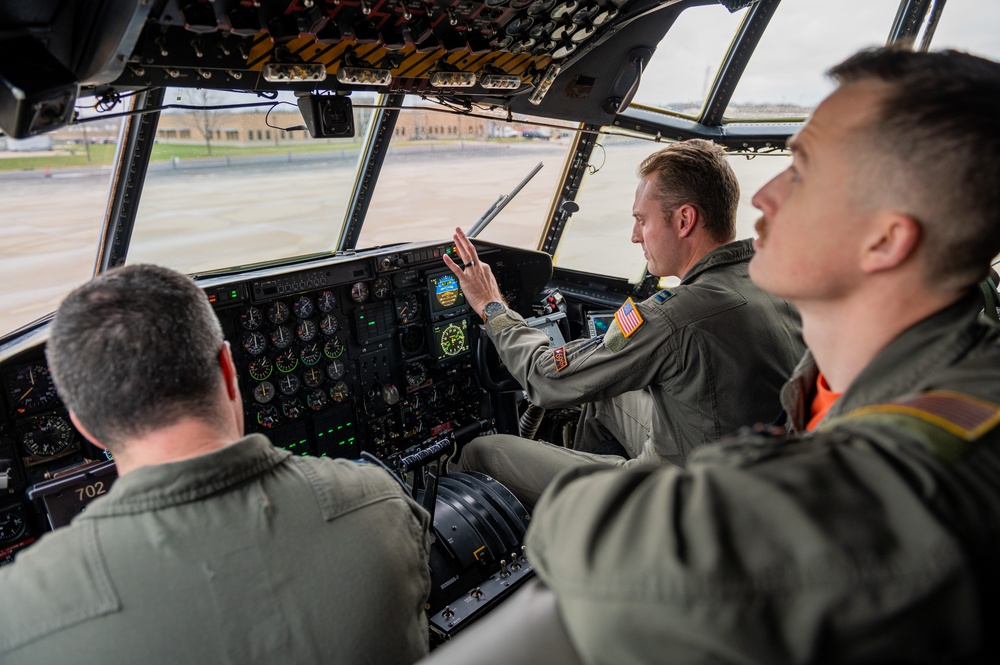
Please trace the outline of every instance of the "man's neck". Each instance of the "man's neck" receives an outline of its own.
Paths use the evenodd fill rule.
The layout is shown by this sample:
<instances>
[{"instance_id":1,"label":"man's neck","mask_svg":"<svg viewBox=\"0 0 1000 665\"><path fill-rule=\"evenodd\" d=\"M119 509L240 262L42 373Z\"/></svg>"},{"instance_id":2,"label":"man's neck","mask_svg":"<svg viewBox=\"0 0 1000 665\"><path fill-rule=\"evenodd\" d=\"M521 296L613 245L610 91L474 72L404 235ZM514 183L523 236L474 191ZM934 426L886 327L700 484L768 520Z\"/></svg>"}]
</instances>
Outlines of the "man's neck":
<instances>
[{"instance_id":1,"label":"man's neck","mask_svg":"<svg viewBox=\"0 0 1000 665\"><path fill-rule=\"evenodd\" d=\"M958 300L963 294L943 295L915 288L907 293L897 289L872 290L867 294L836 302L809 302L793 303L799 308L802 318L804 340L833 392L844 392L871 361L887 346L908 328Z\"/></svg>"},{"instance_id":2,"label":"man's neck","mask_svg":"<svg viewBox=\"0 0 1000 665\"><path fill-rule=\"evenodd\" d=\"M123 475L142 467L181 461L214 452L230 444L240 437L239 433L222 429L193 418L187 418L173 425L160 429L141 437L127 441L115 455L115 459L119 475Z\"/></svg>"},{"instance_id":3,"label":"man's neck","mask_svg":"<svg viewBox=\"0 0 1000 665\"><path fill-rule=\"evenodd\" d=\"M683 280L697 264L709 254L716 249L727 243L721 243L705 236L703 236L694 244L690 248L685 262L681 269L677 271L677 275Z\"/></svg>"}]
</instances>

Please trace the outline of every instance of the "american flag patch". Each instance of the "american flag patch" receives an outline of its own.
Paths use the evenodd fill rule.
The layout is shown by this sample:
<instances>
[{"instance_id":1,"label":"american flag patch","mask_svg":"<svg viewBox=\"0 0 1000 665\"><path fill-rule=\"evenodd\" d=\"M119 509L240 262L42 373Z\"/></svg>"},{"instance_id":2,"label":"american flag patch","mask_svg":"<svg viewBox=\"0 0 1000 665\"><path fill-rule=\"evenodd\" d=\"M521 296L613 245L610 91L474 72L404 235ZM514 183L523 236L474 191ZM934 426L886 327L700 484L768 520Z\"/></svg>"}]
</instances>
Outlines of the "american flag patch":
<instances>
[{"instance_id":1,"label":"american flag patch","mask_svg":"<svg viewBox=\"0 0 1000 665\"><path fill-rule=\"evenodd\" d=\"M552 352L554 365L557 372L562 370L568 367L569 361L564 347L560 347L552 350Z\"/></svg>"},{"instance_id":2,"label":"american flag patch","mask_svg":"<svg viewBox=\"0 0 1000 665\"><path fill-rule=\"evenodd\" d=\"M631 297L630 297L615 314L615 319L624 337L628 338L638 330L643 325L644 321L637 309Z\"/></svg>"}]
</instances>

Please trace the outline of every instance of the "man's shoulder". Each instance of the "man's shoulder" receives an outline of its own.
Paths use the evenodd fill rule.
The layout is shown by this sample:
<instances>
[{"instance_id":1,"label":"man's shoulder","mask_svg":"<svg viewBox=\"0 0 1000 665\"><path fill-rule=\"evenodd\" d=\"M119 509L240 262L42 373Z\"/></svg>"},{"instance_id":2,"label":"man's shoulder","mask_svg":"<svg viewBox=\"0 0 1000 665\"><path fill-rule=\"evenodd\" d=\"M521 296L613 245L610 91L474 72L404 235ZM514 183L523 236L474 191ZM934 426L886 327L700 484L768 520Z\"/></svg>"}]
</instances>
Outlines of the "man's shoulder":
<instances>
[{"instance_id":1,"label":"man's shoulder","mask_svg":"<svg viewBox=\"0 0 1000 665\"><path fill-rule=\"evenodd\" d=\"M14 563L0 569L0 587L9 602L0 603L0 662L10 652L76 624L120 610L120 602L97 543L96 526L92 521L79 521L47 534L29 548L19 553Z\"/></svg>"},{"instance_id":2,"label":"man's shoulder","mask_svg":"<svg viewBox=\"0 0 1000 665\"><path fill-rule=\"evenodd\" d=\"M290 461L309 481L320 502L324 517L328 520L366 506L392 500L400 500L415 506L397 480L386 470L376 465L353 460L310 457L291 457Z\"/></svg>"}]
</instances>

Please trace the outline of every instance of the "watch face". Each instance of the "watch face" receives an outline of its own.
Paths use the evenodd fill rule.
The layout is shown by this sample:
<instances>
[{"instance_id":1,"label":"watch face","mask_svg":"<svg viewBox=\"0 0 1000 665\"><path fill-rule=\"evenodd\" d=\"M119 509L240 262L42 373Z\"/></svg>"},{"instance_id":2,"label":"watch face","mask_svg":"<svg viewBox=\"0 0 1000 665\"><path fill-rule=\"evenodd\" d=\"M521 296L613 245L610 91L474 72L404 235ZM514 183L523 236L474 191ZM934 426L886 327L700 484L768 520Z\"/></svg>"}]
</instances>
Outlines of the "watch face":
<instances>
[{"instance_id":1,"label":"watch face","mask_svg":"<svg viewBox=\"0 0 1000 665\"><path fill-rule=\"evenodd\" d=\"M506 310L506 307L500 302L496 301L488 302L484 309L484 314L487 319Z\"/></svg>"}]
</instances>

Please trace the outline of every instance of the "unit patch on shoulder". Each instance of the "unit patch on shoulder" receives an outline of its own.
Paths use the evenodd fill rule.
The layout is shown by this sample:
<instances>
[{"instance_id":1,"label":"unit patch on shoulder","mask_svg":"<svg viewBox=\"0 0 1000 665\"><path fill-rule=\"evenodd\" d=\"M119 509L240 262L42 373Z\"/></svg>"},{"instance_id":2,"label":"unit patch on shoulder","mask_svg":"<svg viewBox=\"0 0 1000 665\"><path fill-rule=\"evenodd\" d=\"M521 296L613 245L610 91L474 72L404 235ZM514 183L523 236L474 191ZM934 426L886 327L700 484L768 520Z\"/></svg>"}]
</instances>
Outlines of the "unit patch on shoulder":
<instances>
[{"instance_id":1,"label":"unit patch on shoulder","mask_svg":"<svg viewBox=\"0 0 1000 665\"><path fill-rule=\"evenodd\" d=\"M663 289L654 294L653 297L657 302L661 304L665 302L674 296L674 292L668 291L670 290Z\"/></svg>"},{"instance_id":2,"label":"unit patch on shoulder","mask_svg":"<svg viewBox=\"0 0 1000 665\"><path fill-rule=\"evenodd\" d=\"M878 404L860 408L824 423L821 430L838 422L857 420L901 428L922 442L925 447L936 456L945 460L954 461L962 458L975 447L975 442L1000 424L1000 405L958 392L941 390L922 393L904 398L892 403Z\"/></svg>"},{"instance_id":3,"label":"unit patch on shoulder","mask_svg":"<svg viewBox=\"0 0 1000 665\"><path fill-rule=\"evenodd\" d=\"M896 413L909 415L939 427L967 441L974 441L1000 423L1000 406L962 393L951 391L930 391L905 398L890 404L878 405L861 409L855 412L876 411L882 413Z\"/></svg>"},{"instance_id":4,"label":"unit patch on shoulder","mask_svg":"<svg viewBox=\"0 0 1000 665\"><path fill-rule=\"evenodd\" d=\"M568 367L569 361L564 346L552 350L553 360L556 371L558 372Z\"/></svg>"},{"instance_id":5,"label":"unit patch on shoulder","mask_svg":"<svg viewBox=\"0 0 1000 665\"><path fill-rule=\"evenodd\" d=\"M616 311L614 316L623 336L627 339L643 325L644 321L630 296L618 311Z\"/></svg>"}]
</instances>

